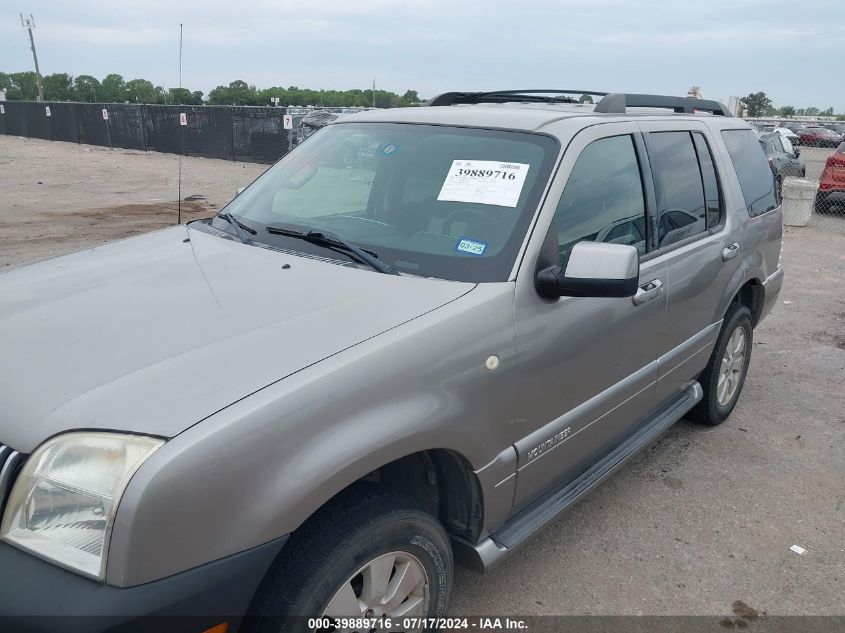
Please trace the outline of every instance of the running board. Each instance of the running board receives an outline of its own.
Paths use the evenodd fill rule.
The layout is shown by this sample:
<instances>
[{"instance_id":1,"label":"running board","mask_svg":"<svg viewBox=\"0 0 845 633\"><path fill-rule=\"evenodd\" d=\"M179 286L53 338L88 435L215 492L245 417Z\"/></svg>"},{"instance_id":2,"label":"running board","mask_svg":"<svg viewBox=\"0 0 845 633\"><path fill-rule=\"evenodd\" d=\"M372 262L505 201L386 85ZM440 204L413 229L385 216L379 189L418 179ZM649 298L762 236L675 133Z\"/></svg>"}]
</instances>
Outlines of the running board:
<instances>
[{"instance_id":1,"label":"running board","mask_svg":"<svg viewBox=\"0 0 845 633\"><path fill-rule=\"evenodd\" d=\"M453 537L452 541L456 562L475 571L483 573L502 561L517 548L539 532L544 527L619 469L629 458L650 444L680 419L701 400L703 393L699 382L694 382L673 400L657 411L623 442L575 479L547 493L513 516L508 521L489 536L475 545L458 537Z\"/></svg>"}]
</instances>

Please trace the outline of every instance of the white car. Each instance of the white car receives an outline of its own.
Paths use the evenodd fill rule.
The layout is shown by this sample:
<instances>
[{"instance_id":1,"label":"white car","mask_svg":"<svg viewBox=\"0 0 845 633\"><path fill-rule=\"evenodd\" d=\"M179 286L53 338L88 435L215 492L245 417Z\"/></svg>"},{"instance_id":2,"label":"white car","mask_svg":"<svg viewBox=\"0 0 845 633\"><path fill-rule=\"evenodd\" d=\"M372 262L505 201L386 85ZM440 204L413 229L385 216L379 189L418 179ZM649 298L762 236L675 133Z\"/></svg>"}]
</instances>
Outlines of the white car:
<instances>
[{"instance_id":1,"label":"white car","mask_svg":"<svg viewBox=\"0 0 845 633\"><path fill-rule=\"evenodd\" d=\"M798 136L791 130L785 127L778 127L773 130L781 135L784 148L788 153L795 153L795 147L798 143Z\"/></svg>"}]
</instances>

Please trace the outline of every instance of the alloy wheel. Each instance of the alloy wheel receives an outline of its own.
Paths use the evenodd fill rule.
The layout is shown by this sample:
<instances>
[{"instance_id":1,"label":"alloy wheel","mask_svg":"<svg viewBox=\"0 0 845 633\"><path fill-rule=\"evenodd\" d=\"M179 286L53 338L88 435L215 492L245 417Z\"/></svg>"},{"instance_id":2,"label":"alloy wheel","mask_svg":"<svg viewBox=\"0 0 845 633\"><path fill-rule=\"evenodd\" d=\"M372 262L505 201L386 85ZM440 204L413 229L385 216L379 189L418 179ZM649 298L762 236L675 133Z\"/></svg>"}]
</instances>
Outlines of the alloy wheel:
<instances>
[{"instance_id":1,"label":"alloy wheel","mask_svg":"<svg viewBox=\"0 0 845 633\"><path fill-rule=\"evenodd\" d=\"M365 564L341 585L334 595L323 613L324 618L358 618L377 619L382 617L423 616L427 613L429 597L429 579L425 568L417 557L407 552L393 552L381 555Z\"/></svg>"},{"instance_id":2,"label":"alloy wheel","mask_svg":"<svg viewBox=\"0 0 845 633\"><path fill-rule=\"evenodd\" d=\"M746 354L746 347L747 339L744 328L738 326L732 334L727 345L721 362L716 392L718 404L723 407L728 405L736 393L741 381Z\"/></svg>"}]
</instances>

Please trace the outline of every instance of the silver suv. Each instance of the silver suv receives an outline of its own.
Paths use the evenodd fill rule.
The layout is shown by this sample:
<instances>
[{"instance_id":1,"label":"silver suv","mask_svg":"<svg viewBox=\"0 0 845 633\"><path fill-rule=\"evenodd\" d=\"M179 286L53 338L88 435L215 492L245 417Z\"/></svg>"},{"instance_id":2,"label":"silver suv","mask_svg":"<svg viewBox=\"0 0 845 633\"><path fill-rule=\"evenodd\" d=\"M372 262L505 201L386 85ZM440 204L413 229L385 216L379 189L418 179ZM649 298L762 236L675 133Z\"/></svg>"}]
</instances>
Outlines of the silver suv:
<instances>
[{"instance_id":1,"label":"silver suv","mask_svg":"<svg viewBox=\"0 0 845 633\"><path fill-rule=\"evenodd\" d=\"M427 107L373 111L342 118L314 134L244 190L218 216L12 270L0 275L0 570L0 615L101 616L78 626L90 632L150 615L190 615L195 630L354 628L345 618L442 616L447 612L455 562L482 572L502 560L684 415L714 426L727 419L739 397L751 357L753 329L770 310L781 288L781 214L769 165L752 129L715 101L612 93L594 105L576 103L563 91L442 94Z\"/></svg>"}]
</instances>

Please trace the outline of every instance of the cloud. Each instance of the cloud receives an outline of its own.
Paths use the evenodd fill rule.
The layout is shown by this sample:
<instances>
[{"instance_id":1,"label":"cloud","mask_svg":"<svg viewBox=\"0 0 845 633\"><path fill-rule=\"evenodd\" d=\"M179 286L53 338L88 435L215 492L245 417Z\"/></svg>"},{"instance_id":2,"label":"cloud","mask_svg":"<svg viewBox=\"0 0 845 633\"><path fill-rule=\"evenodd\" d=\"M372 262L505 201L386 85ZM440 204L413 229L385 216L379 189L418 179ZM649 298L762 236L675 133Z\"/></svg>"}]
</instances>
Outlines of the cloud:
<instances>
[{"instance_id":1,"label":"cloud","mask_svg":"<svg viewBox=\"0 0 845 633\"><path fill-rule=\"evenodd\" d=\"M317 88L368 87L374 73L380 86L397 91L415 89L425 96L444 91L538 86L683 93L693 84L701 85L705 97L722 99L764 89L777 104L831 106L845 112L845 86L830 79L830 70L840 62L845 34L845 4L840 0L804 0L799 7L786 0L710 0L704 3L661 0L542 0L505 2L494 0L258 0L238 4L227 0L123 0L119 3L90 0L30 0L30 9L37 17L36 39L43 71L102 76L110 72L149 79L156 85L174 86L177 79L178 23L185 23L184 85L205 91L238 78L263 86L292 84ZM0 12L0 71L29 70L32 60L16 13Z\"/></svg>"}]
</instances>

